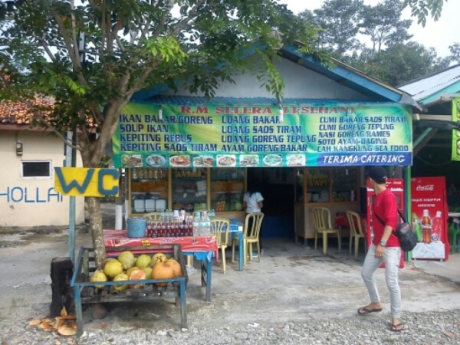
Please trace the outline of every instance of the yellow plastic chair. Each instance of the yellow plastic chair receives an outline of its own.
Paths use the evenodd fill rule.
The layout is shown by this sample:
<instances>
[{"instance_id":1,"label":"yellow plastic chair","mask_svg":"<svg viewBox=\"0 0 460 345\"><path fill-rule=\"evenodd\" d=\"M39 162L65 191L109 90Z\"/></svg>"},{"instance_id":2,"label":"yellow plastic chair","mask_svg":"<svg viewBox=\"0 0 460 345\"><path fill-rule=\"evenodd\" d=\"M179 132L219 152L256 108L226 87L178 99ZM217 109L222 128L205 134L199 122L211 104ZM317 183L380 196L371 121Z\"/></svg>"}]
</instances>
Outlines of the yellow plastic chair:
<instances>
[{"instance_id":1,"label":"yellow plastic chair","mask_svg":"<svg viewBox=\"0 0 460 345\"><path fill-rule=\"evenodd\" d=\"M218 248L221 249L222 255L222 263L223 271L225 274L226 268L226 258L225 251L229 244L229 236L230 220L227 218L213 218L211 221L211 233L216 236L217 244Z\"/></svg>"},{"instance_id":2,"label":"yellow plastic chair","mask_svg":"<svg viewBox=\"0 0 460 345\"><path fill-rule=\"evenodd\" d=\"M349 251L350 256L351 255L352 247L353 242L354 242L355 250L355 257L358 257L359 241L362 238L364 238L364 232L363 232L361 219L358 213L352 211L346 210L346 214L350 227Z\"/></svg>"},{"instance_id":3,"label":"yellow plastic chair","mask_svg":"<svg viewBox=\"0 0 460 345\"><path fill-rule=\"evenodd\" d=\"M244 236L243 234L244 242L243 254L244 260L244 264L247 265L247 260L248 254L251 261L252 259L252 254L253 244L257 244L258 262L260 262L260 246L259 237L261 226L264 216L264 214L260 212L254 212L246 215L244 228ZM236 237L233 241L232 250L232 261L234 261L235 251L235 247L240 243Z\"/></svg>"},{"instance_id":4,"label":"yellow plastic chair","mask_svg":"<svg viewBox=\"0 0 460 345\"><path fill-rule=\"evenodd\" d=\"M323 253L326 254L328 247L328 234L335 234L338 239L339 251L341 251L341 238L339 230L332 227L331 216L330 210L325 207L316 207L312 209L314 221L315 231L316 229L315 238L315 251L317 247L318 234L322 235L323 241Z\"/></svg>"},{"instance_id":5,"label":"yellow plastic chair","mask_svg":"<svg viewBox=\"0 0 460 345\"><path fill-rule=\"evenodd\" d=\"M142 216L148 220L146 221L152 221L152 222L160 220L161 216L161 212L150 212L152 213L147 213Z\"/></svg>"}]
</instances>

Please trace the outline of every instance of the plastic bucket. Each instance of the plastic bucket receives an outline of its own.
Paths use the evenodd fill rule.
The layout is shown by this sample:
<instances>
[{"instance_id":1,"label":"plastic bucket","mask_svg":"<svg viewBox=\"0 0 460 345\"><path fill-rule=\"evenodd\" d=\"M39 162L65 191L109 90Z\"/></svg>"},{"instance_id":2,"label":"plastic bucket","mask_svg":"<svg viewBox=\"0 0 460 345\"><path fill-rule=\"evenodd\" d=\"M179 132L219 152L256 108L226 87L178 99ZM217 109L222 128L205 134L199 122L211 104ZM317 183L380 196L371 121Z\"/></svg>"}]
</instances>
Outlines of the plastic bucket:
<instances>
[{"instance_id":1,"label":"plastic bucket","mask_svg":"<svg viewBox=\"0 0 460 345\"><path fill-rule=\"evenodd\" d=\"M142 217L129 217L127 221L127 236L130 238L140 238L145 237L146 228L147 224L146 218Z\"/></svg>"}]
</instances>

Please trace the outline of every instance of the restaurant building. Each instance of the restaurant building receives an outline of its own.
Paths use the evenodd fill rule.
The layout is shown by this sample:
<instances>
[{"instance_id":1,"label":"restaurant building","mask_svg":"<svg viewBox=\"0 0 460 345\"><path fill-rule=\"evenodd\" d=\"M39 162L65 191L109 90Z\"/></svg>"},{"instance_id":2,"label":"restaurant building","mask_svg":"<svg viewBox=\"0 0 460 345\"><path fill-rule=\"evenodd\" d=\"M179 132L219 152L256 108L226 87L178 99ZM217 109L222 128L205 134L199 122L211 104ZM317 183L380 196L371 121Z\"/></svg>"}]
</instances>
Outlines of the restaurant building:
<instances>
[{"instance_id":1,"label":"restaurant building","mask_svg":"<svg viewBox=\"0 0 460 345\"><path fill-rule=\"evenodd\" d=\"M414 146L413 150L414 162L412 169L412 175L416 177L445 176L449 207L460 210L460 181L458 177L458 172L460 168L460 115L460 63L438 72L417 79L400 86L401 90L408 93L419 103L423 110L414 114Z\"/></svg>"},{"instance_id":2,"label":"restaurant building","mask_svg":"<svg viewBox=\"0 0 460 345\"><path fill-rule=\"evenodd\" d=\"M310 211L311 207L321 205L329 207L333 213L349 210L362 212L364 179L364 167L375 165L402 167L412 165L412 109L418 105L408 95L337 61L333 67L328 68L308 55L297 53L297 46L281 48L282 59L274 62L285 83L284 98L281 104L263 87L255 76L250 73L234 77L235 83L223 82L216 91L213 99L207 99L201 94L192 94L185 88L179 88L177 92L156 88L137 93L121 113L119 125L113 140L114 167L128 168L128 212L130 216L168 209L184 209L188 211L203 209L214 209L217 215L244 220L243 194L258 181L262 183L261 192L264 197L264 222L262 228L263 237L298 237L309 239L315 237Z\"/></svg>"}]
</instances>

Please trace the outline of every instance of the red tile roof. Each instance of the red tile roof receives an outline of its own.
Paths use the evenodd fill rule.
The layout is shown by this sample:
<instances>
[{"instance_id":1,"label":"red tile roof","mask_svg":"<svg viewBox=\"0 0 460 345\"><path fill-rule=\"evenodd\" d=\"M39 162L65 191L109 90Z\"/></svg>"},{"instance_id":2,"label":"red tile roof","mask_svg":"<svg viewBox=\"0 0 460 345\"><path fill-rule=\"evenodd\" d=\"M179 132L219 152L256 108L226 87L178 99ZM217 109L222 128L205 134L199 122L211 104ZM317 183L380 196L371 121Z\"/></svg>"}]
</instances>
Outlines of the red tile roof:
<instances>
[{"instance_id":1,"label":"red tile roof","mask_svg":"<svg viewBox=\"0 0 460 345\"><path fill-rule=\"evenodd\" d=\"M30 125L33 118L36 115L32 113L32 106L48 106L54 103L53 99L49 97L45 97L41 98L37 97L29 103L5 101L6 100L0 101L0 126L5 124L6 125L10 124L17 125Z\"/></svg>"}]
</instances>

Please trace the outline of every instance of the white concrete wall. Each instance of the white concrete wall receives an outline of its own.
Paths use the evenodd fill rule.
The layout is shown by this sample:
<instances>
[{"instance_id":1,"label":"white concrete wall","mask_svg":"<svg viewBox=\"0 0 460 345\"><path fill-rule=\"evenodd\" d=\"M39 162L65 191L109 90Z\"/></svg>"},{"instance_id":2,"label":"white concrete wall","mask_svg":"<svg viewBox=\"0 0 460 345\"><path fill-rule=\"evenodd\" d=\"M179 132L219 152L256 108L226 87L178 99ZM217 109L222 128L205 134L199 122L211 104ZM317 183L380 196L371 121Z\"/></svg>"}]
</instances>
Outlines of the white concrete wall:
<instances>
[{"instance_id":1,"label":"white concrete wall","mask_svg":"<svg viewBox=\"0 0 460 345\"><path fill-rule=\"evenodd\" d=\"M368 101L373 101L370 98L356 91L338 83L325 76L286 59L280 61L276 60L275 64L285 83L284 98L322 99L353 100ZM216 91L216 97L266 97L273 98L273 95L266 90L252 73L248 73L234 77L235 84L227 82L222 83ZM187 90L179 88L178 92L168 91L167 95L196 96L203 96L203 94L192 94Z\"/></svg>"},{"instance_id":2,"label":"white concrete wall","mask_svg":"<svg viewBox=\"0 0 460 345\"><path fill-rule=\"evenodd\" d=\"M69 226L69 197L61 196L54 191L54 167L62 167L64 160L64 145L61 139L44 132L26 131L0 130L0 227L61 226ZM47 178L27 178L21 177L22 167L22 161L34 161L51 161L52 175ZM84 197L78 197L76 204L76 224L84 223ZM23 142L23 156L16 155L16 140Z\"/></svg>"}]
</instances>

